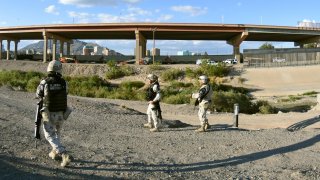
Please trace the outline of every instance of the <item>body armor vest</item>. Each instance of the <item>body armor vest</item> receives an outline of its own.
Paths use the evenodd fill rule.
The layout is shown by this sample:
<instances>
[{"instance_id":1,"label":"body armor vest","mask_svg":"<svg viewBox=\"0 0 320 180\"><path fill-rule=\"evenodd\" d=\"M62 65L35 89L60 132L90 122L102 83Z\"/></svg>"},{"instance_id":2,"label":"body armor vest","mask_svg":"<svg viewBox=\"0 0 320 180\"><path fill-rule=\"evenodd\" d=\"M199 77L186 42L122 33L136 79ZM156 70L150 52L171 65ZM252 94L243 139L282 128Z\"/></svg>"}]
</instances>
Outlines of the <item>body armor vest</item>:
<instances>
[{"instance_id":1,"label":"body armor vest","mask_svg":"<svg viewBox=\"0 0 320 180\"><path fill-rule=\"evenodd\" d=\"M150 101L152 101L156 96L157 94L158 93L153 91L153 86L156 85L157 85L160 90L160 87L158 82L153 83L155 84L150 85L150 86L147 91L147 100Z\"/></svg>"},{"instance_id":2,"label":"body armor vest","mask_svg":"<svg viewBox=\"0 0 320 180\"><path fill-rule=\"evenodd\" d=\"M47 94L45 98L44 99L44 106L48 107L49 111L52 112L65 111L67 108L67 97L66 86L66 82L64 79L54 76L56 77L50 77L46 78L47 92Z\"/></svg>"}]
</instances>

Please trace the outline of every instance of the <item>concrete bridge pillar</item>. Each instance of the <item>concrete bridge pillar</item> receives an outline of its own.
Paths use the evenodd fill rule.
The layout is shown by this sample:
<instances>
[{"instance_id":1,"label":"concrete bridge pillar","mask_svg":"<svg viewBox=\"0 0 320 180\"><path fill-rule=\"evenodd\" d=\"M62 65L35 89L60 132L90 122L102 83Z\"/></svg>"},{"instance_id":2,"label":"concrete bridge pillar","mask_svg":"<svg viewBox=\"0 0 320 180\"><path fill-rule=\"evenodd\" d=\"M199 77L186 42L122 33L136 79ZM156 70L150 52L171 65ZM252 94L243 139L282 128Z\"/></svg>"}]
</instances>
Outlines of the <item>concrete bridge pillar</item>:
<instances>
[{"instance_id":1,"label":"concrete bridge pillar","mask_svg":"<svg viewBox=\"0 0 320 180\"><path fill-rule=\"evenodd\" d=\"M56 39L52 39L53 43L52 48L52 60L56 60L56 52L57 48L55 47L57 47L56 43L57 45L57 40Z\"/></svg>"},{"instance_id":2,"label":"concrete bridge pillar","mask_svg":"<svg viewBox=\"0 0 320 180\"><path fill-rule=\"evenodd\" d=\"M246 38L249 34L250 33L246 31L244 32L243 32L232 38L227 41L227 43L233 46L233 54L236 60L237 58L238 62L239 64L241 59L240 50L240 45Z\"/></svg>"},{"instance_id":3,"label":"concrete bridge pillar","mask_svg":"<svg viewBox=\"0 0 320 180\"><path fill-rule=\"evenodd\" d=\"M14 42L15 44L14 48L15 46L14 53L14 60L17 60L17 52L19 40L15 40Z\"/></svg>"},{"instance_id":4,"label":"concrete bridge pillar","mask_svg":"<svg viewBox=\"0 0 320 180\"><path fill-rule=\"evenodd\" d=\"M64 41L60 40L60 49L59 54L60 56L59 55L60 58L63 57L64 43Z\"/></svg>"},{"instance_id":5,"label":"concrete bridge pillar","mask_svg":"<svg viewBox=\"0 0 320 180\"><path fill-rule=\"evenodd\" d=\"M7 55L6 59L9 60L10 58L10 42L12 41L8 40L7 41Z\"/></svg>"},{"instance_id":6,"label":"concrete bridge pillar","mask_svg":"<svg viewBox=\"0 0 320 180\"><path fill-rule=\"evenodd\" d=\"M46 62L47 61L47 57L48 45L48 38L44 33L43 37L44 39L43 54L43 62Z\"/></svg>"},{"instance_id":7,"label":"concrete bridge pillar","mask_svg":"<svg viewBox=\"0 0 320 180\"><path fill-rule=\"evenodd\" d=\"M145 57L146 47L147 42L144 36L137 30L135 31L136 41L135 54L136 64L139 64L139 61L143 58Z\"/></svg>"},{"instance_id":8,"label":"concrete bridge pillar","mask_svg":"<svg viewBox=\"0 0 320 180\"><path fill-rule=\"evenodd\" d=\"M67 42L67 55L70 55L70 42Z\"/></svg>"},{"instance_id":9,"label":"concrete bridge pillar","mask_svg":"<svg viewBox=\"0 0 320 180\"><path fill-rule=\"evenodd\" d=\"M2 60L2 50L3 48L2 39L0 39L0 60Z\"/></svg>"},{"instance_id":10,"label":"concrete bridge pillar","mask_svg":"<svg viewBox=\"0 0 320 180\"><path fill-rule=\"evenodd\" d=\"M240 57L241 59L240 50L240 45L233 45L233 53L236 60L237 58L238 63L240 63Z\"/></svg>"}]
</instances>

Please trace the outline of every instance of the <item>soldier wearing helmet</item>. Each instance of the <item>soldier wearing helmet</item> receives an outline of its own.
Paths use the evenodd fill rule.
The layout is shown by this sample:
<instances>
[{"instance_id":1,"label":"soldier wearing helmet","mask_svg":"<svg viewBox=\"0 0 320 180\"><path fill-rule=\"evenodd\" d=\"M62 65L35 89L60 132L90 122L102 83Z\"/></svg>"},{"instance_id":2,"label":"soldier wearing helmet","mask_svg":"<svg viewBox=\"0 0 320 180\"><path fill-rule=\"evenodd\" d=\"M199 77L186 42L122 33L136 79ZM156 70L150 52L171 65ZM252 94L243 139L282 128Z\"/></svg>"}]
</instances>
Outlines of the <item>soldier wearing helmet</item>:
<instances>
[{"instance_id":1,"label":"soldier wearing helmet","mask_svg":"<svg viewBox=\"0 0 320 180\"><path fill-rule=\"evenodd\" d=\"M203 75L199 77L200 86L201 86L198 92L199 93L193 93L191 97L196 98L196 105L199 104L199 108L198 115L200 122L200 128L196 129L196 132L204 132L211 127L210 126L208 122L207 116L206 116L208 108L211 103L211 99L213 92L212 87L210 86L208 77L204 75Z\"/></svg>"},{"instance_id":2,"label":"soldier wearing helmet","mask_svg":"<svg viewBox=\"0 0 320 180\"><path fill-rule=\"evenodd\" d=\"M151 132L158 132L161 124L161 118L162 120L161 113L160 102L161 98L160 87L158 80L158 77L154 74L149 74L147 77L148 80L150 85L147 91L148 108L147 109L148 123L144 124L144 127L149 128Z\"/></svg>"},{"instance_id":3,"label":"soldier wearing helmet","mask_svg":"<svg viewBox=\"0 0 320 180\"><path fill-rule=\"evenodd\" d=\"M62 158L61 166L66 166L70 161L69 155L67 154L64 146L62 146L60 139L60 130L62 126L63 121L67 119L71 112L71 109L67 105L67 82L63 79L61 74L62 70L62 65L60 61L52 60L48 65L47 70L48 74L46 78L41 81L37 89L36 95L43 100L43 107L40 111L43 119L43 128L45 137L52 147L52 151L48 154L50 158L55 159L59 156L63 157Z\"/></svg>"}]
</instances>

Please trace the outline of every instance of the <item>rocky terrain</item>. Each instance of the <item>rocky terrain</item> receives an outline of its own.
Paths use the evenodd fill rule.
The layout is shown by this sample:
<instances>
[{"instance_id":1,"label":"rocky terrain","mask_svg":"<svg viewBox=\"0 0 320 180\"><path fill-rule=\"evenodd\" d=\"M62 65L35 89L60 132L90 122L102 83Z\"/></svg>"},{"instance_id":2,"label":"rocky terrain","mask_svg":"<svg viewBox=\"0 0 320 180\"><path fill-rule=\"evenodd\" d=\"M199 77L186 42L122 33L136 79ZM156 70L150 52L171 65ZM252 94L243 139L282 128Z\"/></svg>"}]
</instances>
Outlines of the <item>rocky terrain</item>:
<instances>
[{"instance_id":1,"label":"rocky terrain","mask_svg":"<svg viewBox=\"0 0 320 180\"><path fill-rule=\"evenodd\" d=\"M198 133L194 132L198 123L195 110L189 105L171 105L163 104L164 127L161 132L151 133L141 125L147 121L145 111L147 107L145 102L87 98L81 97L69 96L69 104L74 110L69 119L65 122L62 132L62 142L72 156L72 162L67 168L61 168L58 161L51 160L48 156L51 147L45 140L41 129L41 138L36 149L33 134L36 103L35 94L18 91L3 85L0 89L0 179L127 179L287 179L320 179L320 120L318 110L301 113L286 113L270 115L239 115L240 121L239 128L232 128L232 114L224 114L214 113L209 115L209 121L212 127L207 133ZM18 63L17 69L28 69L29 63L25 62L25 66ZM10 67L14 68L13 63L5 67ZM183 125L177 128L177 124ZM4 65L0 64L3 70Z\"/></svg>"}]
</instances>

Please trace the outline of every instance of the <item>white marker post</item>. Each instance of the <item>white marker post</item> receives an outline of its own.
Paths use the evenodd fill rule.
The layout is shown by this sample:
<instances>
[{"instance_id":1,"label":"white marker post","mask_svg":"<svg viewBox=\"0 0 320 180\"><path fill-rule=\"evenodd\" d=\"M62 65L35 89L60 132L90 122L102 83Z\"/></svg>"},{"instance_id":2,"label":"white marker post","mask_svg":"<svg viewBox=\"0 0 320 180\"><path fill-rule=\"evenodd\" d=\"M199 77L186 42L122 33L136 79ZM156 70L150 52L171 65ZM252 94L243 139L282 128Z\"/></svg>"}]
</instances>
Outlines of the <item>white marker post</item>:
<instances>
[{"instance_id":1,"label":"white marker post","mask_svg":"<svg viewBox=\"0 0 320 180\"><path fill-rule=\"evenodd\" d=\"M234 105L234 122L233 126L237 128L238 128L238 120L239 108L239 104L237 103L235 104Z\"/></svg>"}]
</instances>

